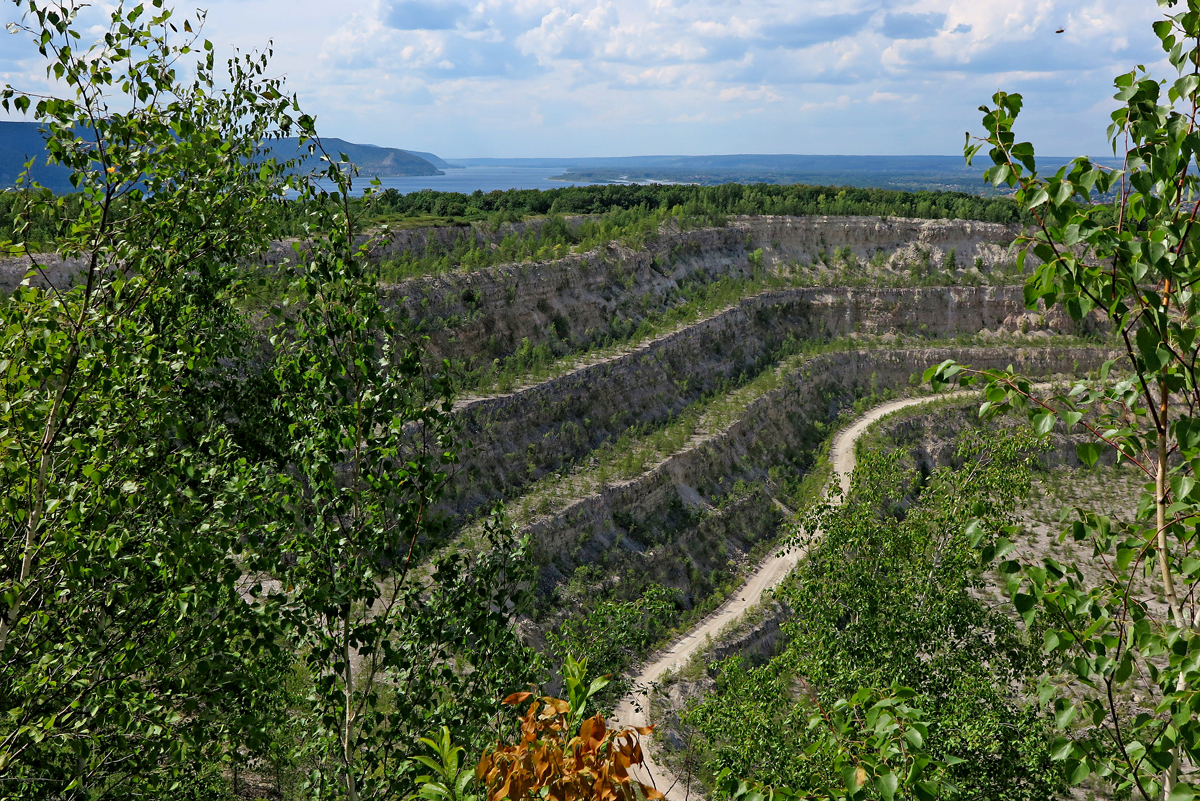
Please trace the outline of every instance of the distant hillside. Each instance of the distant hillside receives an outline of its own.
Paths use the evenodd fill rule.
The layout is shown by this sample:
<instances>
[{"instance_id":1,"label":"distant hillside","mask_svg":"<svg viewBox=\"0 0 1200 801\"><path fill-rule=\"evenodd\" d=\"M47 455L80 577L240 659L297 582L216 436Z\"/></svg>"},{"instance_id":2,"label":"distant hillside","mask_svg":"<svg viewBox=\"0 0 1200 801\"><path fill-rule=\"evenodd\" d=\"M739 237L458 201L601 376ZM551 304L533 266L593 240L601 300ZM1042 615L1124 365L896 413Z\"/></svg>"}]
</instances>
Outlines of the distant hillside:
<instances>
[{"instance_id":1,"label":"distant hillside","mask_svg":"<svg viewBox=\"0 0 1200 801\"><path fill-rule=\"evenodd\" d=\"M33 178L56 193L66 193L74 190L69 181L70 170L58 165L47 165L43 139L38 123L0 121L0 189L13 187L29 158L37 159L32 171ZM359 168L363 177L431 176L444 174L438 167L446 164L440 158L428 153L418 154L398 149L356 144L332 137L324 140L327 150L333 154L344 151ZM278 159L298 156L298 139L292 138L274 143L272 149ZM303 166L307 169L316 168L320 162L310 157Z\"/></svg>"},{"instance_id":2,"label":"distant hillside","mask_svg":"<svg viewBox=\"0 0 1200 801\"><path fill-rule=\"evenodd\" d=\"M73 189L69 181L70 171L65 167L46 164L44 142L37 123L0 121L0 189L14 186L19 175L24 169L24 163L35 156L37 160L32 170L32 177L43 185L58 193L69 192Z\"/></svg>"},{"instance_id":3,"label":"distant hillside","mask_svg":"<svg viewBox=\"0 0 1200 801\"><path fill-rule=\"evenodd\" d=\"M450 169L464 169L463 165L453 164L448 163L443 159L432 153L417 151L405 151L411 154L423 159L429 162L441 170Z\"/></svg>"},{"instance_id":4,"label":"distant hillside","mask_svg":"<svg viewBox=\"0 0 1200 801\"><path fill-rule=\"evenodd\" d=\"M374 177L426 176L444 174L438 167L419 155L399 149L351 143L337 138L325 138L323 143L330 156L345 153L353 163L359 167L361 176L369 178ZM299 146L297 138L279 140L272 147L278 158L291 158L297 155ZM308 169L321 169L318 158L308 157L301 167Z\"/></svg>"}]
</instances>

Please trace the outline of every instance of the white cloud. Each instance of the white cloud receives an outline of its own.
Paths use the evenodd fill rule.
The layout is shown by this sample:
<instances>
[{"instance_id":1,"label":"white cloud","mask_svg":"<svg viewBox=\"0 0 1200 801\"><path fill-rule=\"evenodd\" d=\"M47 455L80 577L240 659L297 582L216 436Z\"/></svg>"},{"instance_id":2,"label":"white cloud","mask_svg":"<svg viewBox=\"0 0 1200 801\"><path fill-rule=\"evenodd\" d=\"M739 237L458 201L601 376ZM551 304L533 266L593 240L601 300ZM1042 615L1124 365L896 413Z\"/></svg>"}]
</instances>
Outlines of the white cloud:
<instances>
[{"instance_id":1,"label":"white cloud","mask_svg":"<svg viewBox=\"0 0 1200 801\"><path fill-rule=\"evenodd\" d=\"M843 110L848 108L852 102L850 96L843 94L834 99L822 102L808 102L800 105L799 110L803 112L807 112L837 110Z\"/></svg>"},{"instance_id":2,"label":"white cloud","mask_svg":"<svg viewBox=\"0 0 1200 801\"><path fill-rule=\"evenodd\" d=\"M867 98L867 102L872 103L897 102L908 103L914 102L919 99L919 95L904 95L892 92L887 92L875 91Z\"/></svg>"},{"instance_id":3,"label":"white cloud","mask_svg":"<svg viewBox=\"0 0 1200 801\"><path fill-rule=\"evenodd\" d=\"M765 86L754 88L743 86L735 86L721 90L718 96L720 100L728 102L738 100L775 102L781 100L781 96Z\"/></svg>"},{"instance_id":4,"label":"white cloud","mask_svg":"<svg viewBox=\"0 0 1200 801\"><path fill-rule=\"evenodd\" d=\"M1159 13L1151 0L811 0L799 4L765 0L362 0L347 11L316 0L210 0L207 34L225 55L232 44L248 50L274 40L277 68L330 135L455 155L616 155L644 152L957 152L963 129L978 127L976 107L999 88L1025 92L1030 134L1048 139L1051 151L1072 152L1079 130L1103 131L1112 76L1138 63L1160 63L1163 58L1148 27ZM45 69L26 38L0 36L0 73L13 83L42 87ZM1099 152L1102 137L1097 133L1079 146ZM103 20L101 10L91 10L90 27Z\"/></svg>"}]
</instances>

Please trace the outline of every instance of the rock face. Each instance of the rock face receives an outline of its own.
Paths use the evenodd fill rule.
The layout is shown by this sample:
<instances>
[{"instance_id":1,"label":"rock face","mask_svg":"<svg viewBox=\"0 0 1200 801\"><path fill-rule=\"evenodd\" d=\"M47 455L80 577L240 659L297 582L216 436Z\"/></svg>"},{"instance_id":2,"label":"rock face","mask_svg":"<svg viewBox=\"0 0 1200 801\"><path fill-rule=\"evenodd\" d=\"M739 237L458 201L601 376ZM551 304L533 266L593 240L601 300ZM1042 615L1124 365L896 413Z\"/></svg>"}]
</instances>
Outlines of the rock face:
<instances>
[{"instance_id":1,"label":"rock face","mask_svg":"<svg viewBox=\"0 0 1200 801\"><path fill-rule=\"evenodd\" d=\"M941 266L952 249L960 268L978 263L986 272L1013 260L1008 248L1018 231L1012 227L988 223L894 218L765 216L734 218L725 227L683 230L668 226L641 250L614 243L586 254L574 254L551 262L521 263L409 280L386 289L388 298L405 315L433 329L430 342L437 357L486 352L491 358L514 352L524 338L536 343L561 334L582 341L609 328L615 318L635 316L645 307L642 298L666 296L686 282L707 282L723 276L746 277L754 269L748 256L761 248L765 267L785 271L789 266L833 259L836 250L867 262L875 258L893 266L924 261ZM537 231L544 222L537 220L488 228L482 226L425 228L390 233L370 250L374 259L396 258L406 253L423 253L429 244L451 249L459 239L494 245L508 235ZM65 261L53 253L39 256L40 272L31 279L35 284L65 287L86 264L81 260ZM28 258L0 257L0 290L11 291L31 269ZM296 259L292 241L278 242L259 257L269 265ZM582 218L568 218L568 224L578 225Z\"/></svg>"},{"instance_id":2,"label":"rock face","mask_svg":"<svg viewBox=\"0 0 1200 801\"><path fill-rule=\"evenodd\" d=\"M881 424L877 433L900 448L919 471L927 475L940 468L957 469L963 465L957 454L959 437L966 431L979 428L981 424L977 414L977 405L972 404L899 417ZM1078 430L1071 432L1059 419L1043 441L1044 450L1036 454L1038 462L1045 468L1059 467L1078 468L1086 466L1077 457L1076 445L1092 439ZM1097 464L1107 466L1116 465L1116 451L1109 448L1101 449ZM1014 418L1002 418L987 425L1014 428L1022 423Z\"/></svg>"},{"instance_id":3,"label":"rock face","mask_svg":"<svg viewBox=\"0 0 1200 801\"><path fill-rule=\"evenodd\" d=\"M459 406L466 433L473 446L462 454L461 471L452 486L446 509L458 515L518 491L522 486L562 467L634 425L649 426L663 422L693 402L742 377L760 371L787 341L824 341L857 333L877 335L892 334L936 338L1004 329L1005 321L1025 311L1019 287L937 287L916 289L790 289L762 293L684 329L649 341L629 352L582 367L560 377L498 397L465 401ZM1042 318L1038 331L1069 334L1073 325L1062 315Z\"/></svg>"},{"instance_id":4,"label":"rock face","mask_svg":"<svg viewBox=\"0 0 1200 801\"><path fill-rule=\"evenodd\" d=\"M951 249L959 266L979 264L986 273L1014 260L1008 249L1018 230L991 223L850 217L772 217L736 218L726 227L682 231L666 229L644 249L636 250L618 244L549 262L516 264L409 280L386 290L401 314L431 327L430 344L435 357L476 355L494 358L513 354L525 339L534 344L563 338L578 347L602 338L614 322L635 318L671 299L685 286L712 282L722 277L745 278L755 271L750 255L761 248L763 266L778 272L832 257L840 249L863 261L877 260L895 267L920 262L943 266Z\"/></svg>"},{"instance_id":5,"label":"rock face","mask_svg":"<svg viewBox=\"0 0 1200 801\"><path fill-rule=\"evenodd\" d=\"M754 664L762 664L776 654L778 644L783 636L782 624L791 617L791 610L784 604L774 600L763 611L762 618L748 627L734 632L727 638L717 642L709 652L713 661L721 661L732 656L740 656Z\"/></svg>"},{"instance_id":6,"label":"rock face","mask_svg":"<svg viewBox=\"0 0 1200 801\"><path fill-rule=\"evenodd\" d=\"M830 421L856 398L872 390L909 386L912 375L949 357L982 368L1002 368L1011 363L1023 374L1034 376L1069 374L1098 367L1111 354L1100 348L921 348L900 350L833 353L812 358L788 376L782 386L757 399L728 428L710 434L631 481L613 483L523 527L535 540L543 566L541 583L544 591L561 581L591 554L607 552L621 542L627 553L637 553L635 570L681 590L685 599L693 596L688 563L699 573L717 560L705 558L720 551L745 553L759 539L745 536L745 520L768 521L780 519L773 500L766 492L745 499L739 509L704 520L705 526L694 526L681 514L686 494L695 489L709 502L716 501L737 479L762 480L772 466L782 463L793 449L804 447L803 436L813 421Z\"/></svg>"},{"instance_id":7,"label":"rock face","mask_svg":"<svg viewBox=\"0 0 1200 801\"><path fill-rule=\"evenodd\" d=\"M860 259L869 260L881 252L894 259L923 258L923 252L940 265L952 249L959 266L971 266L977 257L989 268L1013 260L1008 248L1020 231L1019 227L972 221L926 220L884 217L807 217L761 216L737 218L733 225L747 230L754 237L754 247L761 247L771 259L811 262L839 247L848 248Z\"/></svg>"}]
</instances>

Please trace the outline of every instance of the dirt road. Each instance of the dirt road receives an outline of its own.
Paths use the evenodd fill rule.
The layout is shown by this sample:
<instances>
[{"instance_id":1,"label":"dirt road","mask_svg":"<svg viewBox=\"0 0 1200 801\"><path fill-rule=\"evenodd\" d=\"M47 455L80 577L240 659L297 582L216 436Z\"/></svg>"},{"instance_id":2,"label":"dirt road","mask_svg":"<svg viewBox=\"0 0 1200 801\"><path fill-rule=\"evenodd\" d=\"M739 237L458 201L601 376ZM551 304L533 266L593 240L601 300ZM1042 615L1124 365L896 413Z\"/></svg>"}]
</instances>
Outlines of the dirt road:
<instances>
[{"instance_id":1,"label":"dirt road","mask_svg":"<svg viewBox=\"0 0 1200 801\"><path fill-rule=\"evenodd\" d=\"M683 665L695 654L703 649L707 641L761 600L764 592L777 584L793 569L803 552L771 555L761 563L744 586L723 605L630 677L635 685L644 687L660 680L665 672ZM833 471L838 475L844 495L849 489L851 475L855 466L855 445L869 427L884 416L901 409L951 397L964 396L967 392L956 392L936 396L902 399L883 404L868 411L835 436L830 453L830 461ZM654 755L647 753L646 772L635 768L634 773L644 783L652 784L665 794L669 801L689 801L690 792L685 779L678 779L652 760ZM630 695L623 699L615 710L610 726L628 725L647 726L646 699L637 695Z\"/></svg>"}]
</instances>

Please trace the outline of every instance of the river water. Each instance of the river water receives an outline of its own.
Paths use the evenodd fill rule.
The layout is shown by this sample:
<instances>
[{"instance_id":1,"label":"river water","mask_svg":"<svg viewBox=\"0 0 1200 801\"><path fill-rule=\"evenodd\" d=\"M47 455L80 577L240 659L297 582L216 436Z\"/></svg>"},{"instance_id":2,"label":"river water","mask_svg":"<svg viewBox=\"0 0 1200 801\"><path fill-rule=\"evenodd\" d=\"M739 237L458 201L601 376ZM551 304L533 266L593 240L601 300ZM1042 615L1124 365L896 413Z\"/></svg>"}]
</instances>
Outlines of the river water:
<instances>
[{"instance_id":1,"label":"river water","mask_svg":"<svg viewBox=\"0 0 1200 801\"><path fill-rule=\"evenodd\" d=\"M469 166L464 168L444 170L445 175L380 178L381 189L393 188L403 194L429 189L444 192L456 192L469 194L477 190L485 192L514 189L548 189L593 183L588 181L577 182L553 181L548 179L565 171L563 167L517 167ZM360 187L367 184L369 180L361 177L355 183Z\"/></svg>"}]
</instances>

